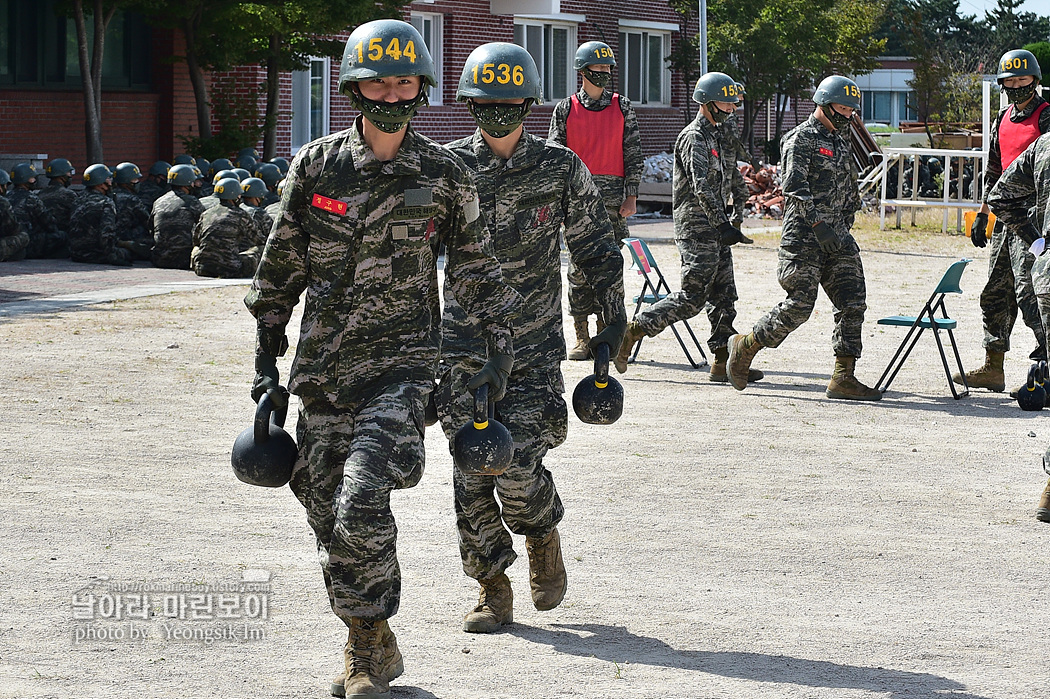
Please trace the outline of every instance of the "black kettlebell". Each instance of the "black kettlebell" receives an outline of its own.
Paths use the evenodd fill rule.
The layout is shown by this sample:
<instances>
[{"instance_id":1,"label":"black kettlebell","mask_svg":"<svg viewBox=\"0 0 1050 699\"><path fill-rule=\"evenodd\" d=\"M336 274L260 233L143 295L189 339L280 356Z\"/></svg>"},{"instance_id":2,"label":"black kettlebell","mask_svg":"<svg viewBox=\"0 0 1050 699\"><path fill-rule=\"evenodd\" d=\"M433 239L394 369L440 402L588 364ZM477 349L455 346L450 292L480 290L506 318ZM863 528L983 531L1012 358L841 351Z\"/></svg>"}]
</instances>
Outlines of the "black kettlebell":
<instances>
[{"instance_id":1,"label":"black kettlebell","mask_svg":"<svg viewBox=\"0 0 1050 699\"><path fill-rule=\"evenodd\" d=\"M607 343L600 343L595 351L594 373L580 381L574 391L572 401L573 409L582 422L590 424L614 424L623 412L624 393L622 385L614 378L609 375L610 347Z\"/></svg>"},{"instance_id":2,"label":"black kettlebell","mask_svg":"<svg viewBox=\"0 0 1050 699\"><path fill-rule=\"evenodd\" d=\"M287 405L276 409L270 394L265 392L258 403L253 426L246 429L237 437L231 455L232 467L238 479L248 484L266 487L282 487L288 483L297 457L297 449L294 439L283 428L287 413Z\"/></svg>"},{"instance_id":3,"label":"black kettlebell","mask_svg":"<svg viewBox=\"0 0 1050 699\"><path fill-rule=\"evenodd\" d=\"M510 466L514 452L513 440L507 428L493 417L494 406L489 404L488 397L489 387L487 383L476 389L474 397L474 410L473 421L462 426L453 437L452 451L455 464L464 473L474 475L501 475Z\"/></svg>"},{"instance_id":4,"label":"black kettlebell","mask_svg":"<svg viewBox=\"0 0 1050 699\"><path fill-rule=\"evenodd\" d=\"M1042 370L1040 364L1033 364L1030 368L1026 385L1019 390L1017 396L1017 401L1022 410L1027 411L1039 411L1044 407L1046 400L1046 394L1042 384Z\"/></svg>"}]
</instances>

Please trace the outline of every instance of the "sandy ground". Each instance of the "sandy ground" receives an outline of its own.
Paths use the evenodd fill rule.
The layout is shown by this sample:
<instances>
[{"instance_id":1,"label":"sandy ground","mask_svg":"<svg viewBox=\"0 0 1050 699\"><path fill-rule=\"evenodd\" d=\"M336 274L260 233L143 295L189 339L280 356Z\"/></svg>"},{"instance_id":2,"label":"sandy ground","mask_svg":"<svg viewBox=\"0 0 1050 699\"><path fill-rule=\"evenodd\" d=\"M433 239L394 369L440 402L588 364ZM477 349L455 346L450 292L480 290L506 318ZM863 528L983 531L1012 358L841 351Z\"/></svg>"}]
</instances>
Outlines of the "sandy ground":
<instances>
[{"instance_id":1,"label":"sandy ground","mask_svg":"<svg viewBox=\"0 0 1050 699\"><path fill-rule=\"evenodd\" d=\"M615 427L586 426L571 415L568 442L547 457L568 512L561 526L570 589L561 608L540 614L530 606L525 555L509 570L516 594L515 624L493 636L464 635L460 618L475 603L475 587L460 570L451 500L451 458L439 429L427 432L427 472L418 487L394 495L404 584L401 611L392 621L406 662L393 696L442 699L572 697L707 698L1042 697L1048 694L1045 636L1050 620L1045 599L1049 527L1031 516L1045 479L1039 460L1050 436L1045 413L1023 413L1004 395L979 391L957 403L948 390L931 337L926 336L882 403L853 404L827 400L823 392L831 366L832 309L823 294L813 317L779 349L762 351L755 362L767 379L739 393L687 365L670 332L645 343L639 362L621 377L628 400ZM6 428L0 437L0 605L0 697L326 697L328 680L338 669L345 630L329 609L303 511L289 491L247 487L234 479L229 464L229 446L249 421L253 322L241 303L245 286L230 286L0 317L0 385ZM977 256L963 280L964 295L949 300L968 369L982 357L978 300L987 256L956 236L933 235L883 245L873 236L862 238L870 305L858 377L873 384L903 334L874 324L878 317L918 309L952 258ZM737 328L744 331L783 295L775 279L776 233L758 231L756 245L735 250L740 301ZM1019 323L1007 364L1008 384L1021 383L1034 340ZM678 286L678 256L671 243L652 245L674 288ZM585 361L563 365L569 390L591 369ZM667 237L667 221L634 225L641 236ZM630 271L625 278L629 295L637 292L641 280ZM239 588L237 584L268 579L268 587ZM692 324L706 338L706 317ZM153 611L139 618L143 600Z\"/></svg>"}]
</instances>

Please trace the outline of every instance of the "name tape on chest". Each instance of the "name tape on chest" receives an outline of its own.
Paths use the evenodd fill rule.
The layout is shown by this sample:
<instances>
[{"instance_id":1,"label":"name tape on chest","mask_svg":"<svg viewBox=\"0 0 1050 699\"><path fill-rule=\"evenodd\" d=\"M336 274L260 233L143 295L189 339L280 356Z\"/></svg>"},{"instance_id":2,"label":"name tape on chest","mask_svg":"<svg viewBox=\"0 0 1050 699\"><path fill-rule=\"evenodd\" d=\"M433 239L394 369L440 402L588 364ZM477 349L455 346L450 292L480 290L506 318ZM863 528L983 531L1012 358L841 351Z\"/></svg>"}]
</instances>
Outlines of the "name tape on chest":
<instances>
[{"instance_id":1,"label":"name tape on chest","mask_svg":"<svg viewBox=\"0 0 1050 699\"><path fill-rule=\"evenodd\" d=\"M824 147L820 147L819 150L820 154L829 157L833 157L835 153L831 149Z\"/></svg>"},{"instance_id":2,"label":"name tape on chest","mask_svg":"<svg viewBox=\"0 0 1050 699\"><path fill-rule=\"evenodd\" d=\"M315 193L312 198L311 205L322 210L340 215L345 215L348 207L346 202L333 199Z\"/></svg>"}]
</instances>

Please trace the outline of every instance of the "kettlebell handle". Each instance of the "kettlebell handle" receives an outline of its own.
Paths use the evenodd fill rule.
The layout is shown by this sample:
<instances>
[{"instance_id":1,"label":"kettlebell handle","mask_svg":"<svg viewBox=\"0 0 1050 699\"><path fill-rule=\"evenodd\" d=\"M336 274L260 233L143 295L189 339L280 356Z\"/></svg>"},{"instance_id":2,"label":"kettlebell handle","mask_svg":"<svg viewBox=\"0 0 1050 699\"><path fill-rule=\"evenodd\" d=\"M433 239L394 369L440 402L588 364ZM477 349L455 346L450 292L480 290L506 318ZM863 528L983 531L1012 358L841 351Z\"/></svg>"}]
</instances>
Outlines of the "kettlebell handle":
<instances>
[{"instance_id":1,"label":"kettlebell handle","mask_svg":"<svg viewBox=\"0 0 1050 699\"><path fill-rule=\"evenodd\" d=\"M271 423L283 429L287 414L287 404L280 408L276 408L270 395L267 391L261 397L256 409L254 425L254 436L256 444L263 444L269 440L269 427Z\"/></svg>"},{"instance_id":2,"label":"kettlebell handle","mask_svg":"<svg viewBox=\"0 0 1050 699\"><path fill-rule=\"evenodd\" d=\"M487 429L489 418L493 417L494 411L494 406L488 401L489 389L489 385L487 382L475 389L474 397L474 410L473 414L474 422L474 427L479 430Z\"/></svg>"},{"instance_id":3,"label":"kettlebell handle","mask_svg":"<svg viewBox=\"0 0 1050 699\"><path fill-rule=\"evenodd\" d=\"M609 377L609 370L611 351L610 345L603 342L596 347L594 352L595 354L594 371L596 388L603 389L608 385Z\"/></svg>"},{"instance_id":4,"label":"kettlebell handle","mask_svg":"<svg viewBox=\"0 0 1050 699\"><path fill-rule=\"evenodd\" d=\"M1039 363L1034 363L1029 370L1026 386L1028 391L1033 391L1039 381L1039 379L1042 374L1042 369Z\"/></svg>"}]
</instances>

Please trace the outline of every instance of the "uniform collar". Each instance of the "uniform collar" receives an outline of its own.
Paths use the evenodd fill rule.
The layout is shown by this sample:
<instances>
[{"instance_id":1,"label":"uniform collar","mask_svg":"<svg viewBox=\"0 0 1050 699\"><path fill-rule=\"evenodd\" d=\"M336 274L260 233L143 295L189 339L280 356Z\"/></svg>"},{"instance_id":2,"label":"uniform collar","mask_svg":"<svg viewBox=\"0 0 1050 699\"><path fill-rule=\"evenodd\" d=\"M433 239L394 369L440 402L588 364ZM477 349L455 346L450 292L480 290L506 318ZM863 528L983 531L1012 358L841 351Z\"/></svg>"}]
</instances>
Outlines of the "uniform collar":
<instances>
[{"instance_id":1,"label":"uniform collar","mask_svg":"<svg viewBox=\"0 0 1050 699\"><path fill-rule=\"evenodd\" d=\"M816 116L811 114L808 120L812 126L828 137L840 136L837 131L833 131L820 121Z\"/></svg>"},{"instance_id":2,"label":"uniform collar","mask_svg":"<svg viewBox=\"0 0 1050 699\"><path fill-rule=\"evenodd\" d=\"M586 109L594 111L599 111L611 105L613 92L608 88L604 89L602 94L598 99L594 99L589 96L582 85L576 95L580 102Z\"/></svg>"},{"instance_id":3,"label":"uniform collar","mask_svg":"<svg viewBox=\"0 0 1050 699\"><path fill-rule=\"evenodd\" d=\"M421 172L421 165L418 144L420 137L415 133L410 124L406 127L405 137L395 157L390 161L379 161L371 149L365 142L361 133L363 117L359 115L350 131L349 145L352 153L355 169L363 173L396 175L405 174L417 174Z\"/></svg>"},{"instance_id":4,"label":"uniform collar","mask_svg":"<svg viewBox=\"0 0 1050 699\"><path fill-rule=\"evenodd\" d=\"M1018 111L1014 105L1010 105L1010 120L1016 123L1024 120L1030 117L1035 110L1046 100L1039 95L1037 93L1024 110Z\"/></svg>"},{"instance_id":5,"label":"uniform collar","mask_svg":"<svg viewBox=\"0 0 1050 699\"><path fill-rule=\"evenodd\" d=\"M520 169L532 166L542 159L546 146L546 142L524 130L510 159L505 161L496 155L485 140L479 127L474 133L470 144L478 163L478 170L509 169Z\"/></svg>"}]
</instances>

